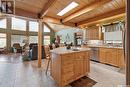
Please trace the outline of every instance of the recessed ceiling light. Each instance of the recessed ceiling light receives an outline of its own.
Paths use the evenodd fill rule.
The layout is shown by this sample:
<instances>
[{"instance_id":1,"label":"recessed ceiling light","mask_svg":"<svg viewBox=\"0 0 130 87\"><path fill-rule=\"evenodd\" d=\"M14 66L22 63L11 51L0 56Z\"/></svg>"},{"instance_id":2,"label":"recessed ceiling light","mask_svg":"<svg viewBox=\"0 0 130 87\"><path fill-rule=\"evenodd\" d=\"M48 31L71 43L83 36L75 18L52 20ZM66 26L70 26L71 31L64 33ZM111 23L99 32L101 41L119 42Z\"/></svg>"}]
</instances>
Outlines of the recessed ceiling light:
<instances>
[{"instance_id":1,"label":"recessed ceiling light","mask_svg":"<svg viewBox=\"0 0 130 87\"><path fill-rule=\"evenodd\" d=\"M78 6L79 4L75 2L71 2L71 3L58 13L57 15L62 16L66 13Z\"/></svg>"}]
</instances>

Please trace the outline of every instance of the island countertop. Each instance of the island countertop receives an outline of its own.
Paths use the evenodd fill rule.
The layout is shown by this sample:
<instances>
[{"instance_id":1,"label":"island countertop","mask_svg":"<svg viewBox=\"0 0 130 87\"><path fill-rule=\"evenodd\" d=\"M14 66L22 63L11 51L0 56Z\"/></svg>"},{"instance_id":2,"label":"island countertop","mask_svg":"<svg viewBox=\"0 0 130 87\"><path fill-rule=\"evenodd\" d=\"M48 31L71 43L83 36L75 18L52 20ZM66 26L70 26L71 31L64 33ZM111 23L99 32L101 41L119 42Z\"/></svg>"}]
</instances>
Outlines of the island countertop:
<instances>
[{"instance_id":1,"label":"island countertop","mask_svg":"<svg viewBox=\"0 0 130 87\"><path fill-rule=\"evenodd\" d=\"M79 47L75 48L75 47L70 49L66 49L66 47L61 47L51 50L51 53L60 54L64 54L77 52L86 51L90 51L90 48L83 48Z\"/></svg>"}]
</instances>

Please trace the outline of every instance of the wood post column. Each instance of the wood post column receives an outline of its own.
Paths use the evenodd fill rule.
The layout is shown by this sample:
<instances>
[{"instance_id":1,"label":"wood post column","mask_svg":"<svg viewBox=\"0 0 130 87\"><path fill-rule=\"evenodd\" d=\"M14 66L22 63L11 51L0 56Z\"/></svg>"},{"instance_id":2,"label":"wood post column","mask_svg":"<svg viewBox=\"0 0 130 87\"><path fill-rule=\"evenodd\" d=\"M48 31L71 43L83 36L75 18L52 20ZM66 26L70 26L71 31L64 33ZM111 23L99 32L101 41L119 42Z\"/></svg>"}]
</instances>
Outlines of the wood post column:
<instances>
[{"instance_id":1,"label":"wood post column","mask_svg":"<svg viewBox=\"0 0 130 87\"><path fill-rule=\"evenodd\" d=\"M11 46L11 23L12 25L11 17L7 17L7 26L8 32L6 29L6 39L7 37L6 42L8 52L10 52Z\"/></svg>"},{"instance_id":2,"label":"wood post column","mask_svg":"<svg viewBox=\"0 0 130 87\"><path fill-rule=\"evenodd\" d=\"M38 67L40 68L42 65L42 52L43 38L43 24L41 19L39 22L39 24L38 37Z\"/></svg>"},{"instance_id":3,"label":"wood post column","mask_svg":"<svg viewBox=\"0 0 130 87\"><path fill-rule=\"evenodd\" d=\"M130 85L130 0L126 0L127 2L127 12L126 10L127 14L127 18L126 21L127 25L126 32L126 83L128 86L129 87Z\"/></svg>"},{"instance_id":4,"label":"wood post column","mask_svg":"<svg viewBox=\"0 0 130 87\"><path fill-rule=\"evenodd\" d=\"M26 36L29 44L29 20L27 20L26 25Z\"/></svg>"}]
</instances>

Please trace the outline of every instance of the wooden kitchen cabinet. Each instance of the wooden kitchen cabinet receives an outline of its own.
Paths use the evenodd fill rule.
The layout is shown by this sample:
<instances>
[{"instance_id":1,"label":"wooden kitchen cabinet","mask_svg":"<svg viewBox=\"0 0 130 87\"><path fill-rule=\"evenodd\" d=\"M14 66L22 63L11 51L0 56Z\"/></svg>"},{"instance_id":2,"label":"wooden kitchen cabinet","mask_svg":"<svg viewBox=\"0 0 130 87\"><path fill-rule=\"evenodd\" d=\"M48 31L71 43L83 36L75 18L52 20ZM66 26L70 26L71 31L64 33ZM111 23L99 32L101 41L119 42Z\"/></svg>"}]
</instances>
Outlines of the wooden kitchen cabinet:
<instances>
[{"instance_id":1,"label":"wooden kitchen cabinet","mask_svg":"<svg viewBox=\"0 0 130 87\"><path fill-rule=\"evenodd\" d=\"M62 48L59 48L59 50L53 50L55 51L50 54L52 54L51 69L51 75L56 82L58 83L59 87L63 87L76 80L82 77L87 75L90 71L90 48L89 50L81 51L76 52L78 51L73 52L73 51L71 52L70 50L66 50L68 51L66 54ZM59 52L63 51L63 53L61 53Z\"/></svg>"},{"instance_id":2,"label":"wooden kitchen cabinet","mask_svg":"<svg viewBox=\"0 0 130 87\"><path fill-rule=\"evenodd\" d=\"M125 66L124 57L123 50L121 49L117 49L119 48L115 49L117 48L100 48L99 53L100 54L99 57L100 60L98 60L102 63L104 63L109 64L114 66L121 67Z\"/></svg>"},{"instance_id":3,"label":"wooden kitchen cabinet","mask_svg":"<svg viewBox=\"0 0 130 87\"><path fill-rule=\"evenodd\" d=\"M85 53L77 53L75 57L75 63L74 61L75 67L74 69L75 73L75 79L77 79L81 77L83 77L83 75L85 75L88 70L89 72L90 68L89 69L90 66L89 65L90 63L87 57L89 57L89 53L87 52L83 52Z\"/></svg>"},{"instance_id":4,"label":"wooden kitchen cabinet","mask_svg":"<svg viewBox=\"0 0 130 87\"><path fill-rule=\"evenodd\" d=\"M100 48L99 51L99 59L101 63L107 63L106 58L106 49L102 48Z\"/></svg>"},{"instance_id":5,"label":"wooden kitchen cabinet","mask_svg":"<svg viewBox=\"0 0 130 87\"><path fill-rule=\"evenodd\" d=\"M117 49L107 49L107 56L106 54L107 63L113 65L114 66L118 66L117 53Z\"/></svg>"},{"instance_id":6,"label":"wooden kitchen cabinet","mask_svg":"<svg viewBox=\"0 0 130 87\"><path fill-rule=\"evenodd\" d=\"M118 49L118 56L117 54L118 58L119 62L118 60L118 65L120 68L124 68L125 67L125 63L124 52L122 49Z\"/></svg>"},{"instance_id":7,"label":"wooden kitchen cabinet","mask_svg":"<svg viewBox=\"0 0 130 87\"><path fill-rule=\"evenodd\" d=\"M102 37L102 33L100 28L99 27L96 27L88 29L85 31L87 32L86 35L87 40L102 40L103 38Z\"/></svg>"}]
</instances>

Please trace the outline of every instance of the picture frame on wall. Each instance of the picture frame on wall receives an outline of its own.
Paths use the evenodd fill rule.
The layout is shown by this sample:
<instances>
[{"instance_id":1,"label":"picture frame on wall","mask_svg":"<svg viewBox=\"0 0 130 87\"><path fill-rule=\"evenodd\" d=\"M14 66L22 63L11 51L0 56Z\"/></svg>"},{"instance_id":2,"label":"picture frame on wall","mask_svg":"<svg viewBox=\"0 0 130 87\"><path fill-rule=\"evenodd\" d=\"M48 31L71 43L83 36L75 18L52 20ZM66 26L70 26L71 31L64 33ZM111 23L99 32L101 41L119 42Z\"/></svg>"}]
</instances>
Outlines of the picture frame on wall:
<instances>
[{"instance_id":1,"label":"picture frame on wall","mask_svg":"<svg viewBox=\"0 0 130 87\"><path fill-rule=\"evenodd\" d=\"M15 3L14 5L14 0L1 0L0 3L0 12L4 14L15 14L15 5L14 7Z\"/></svg>"}]
</instances>

